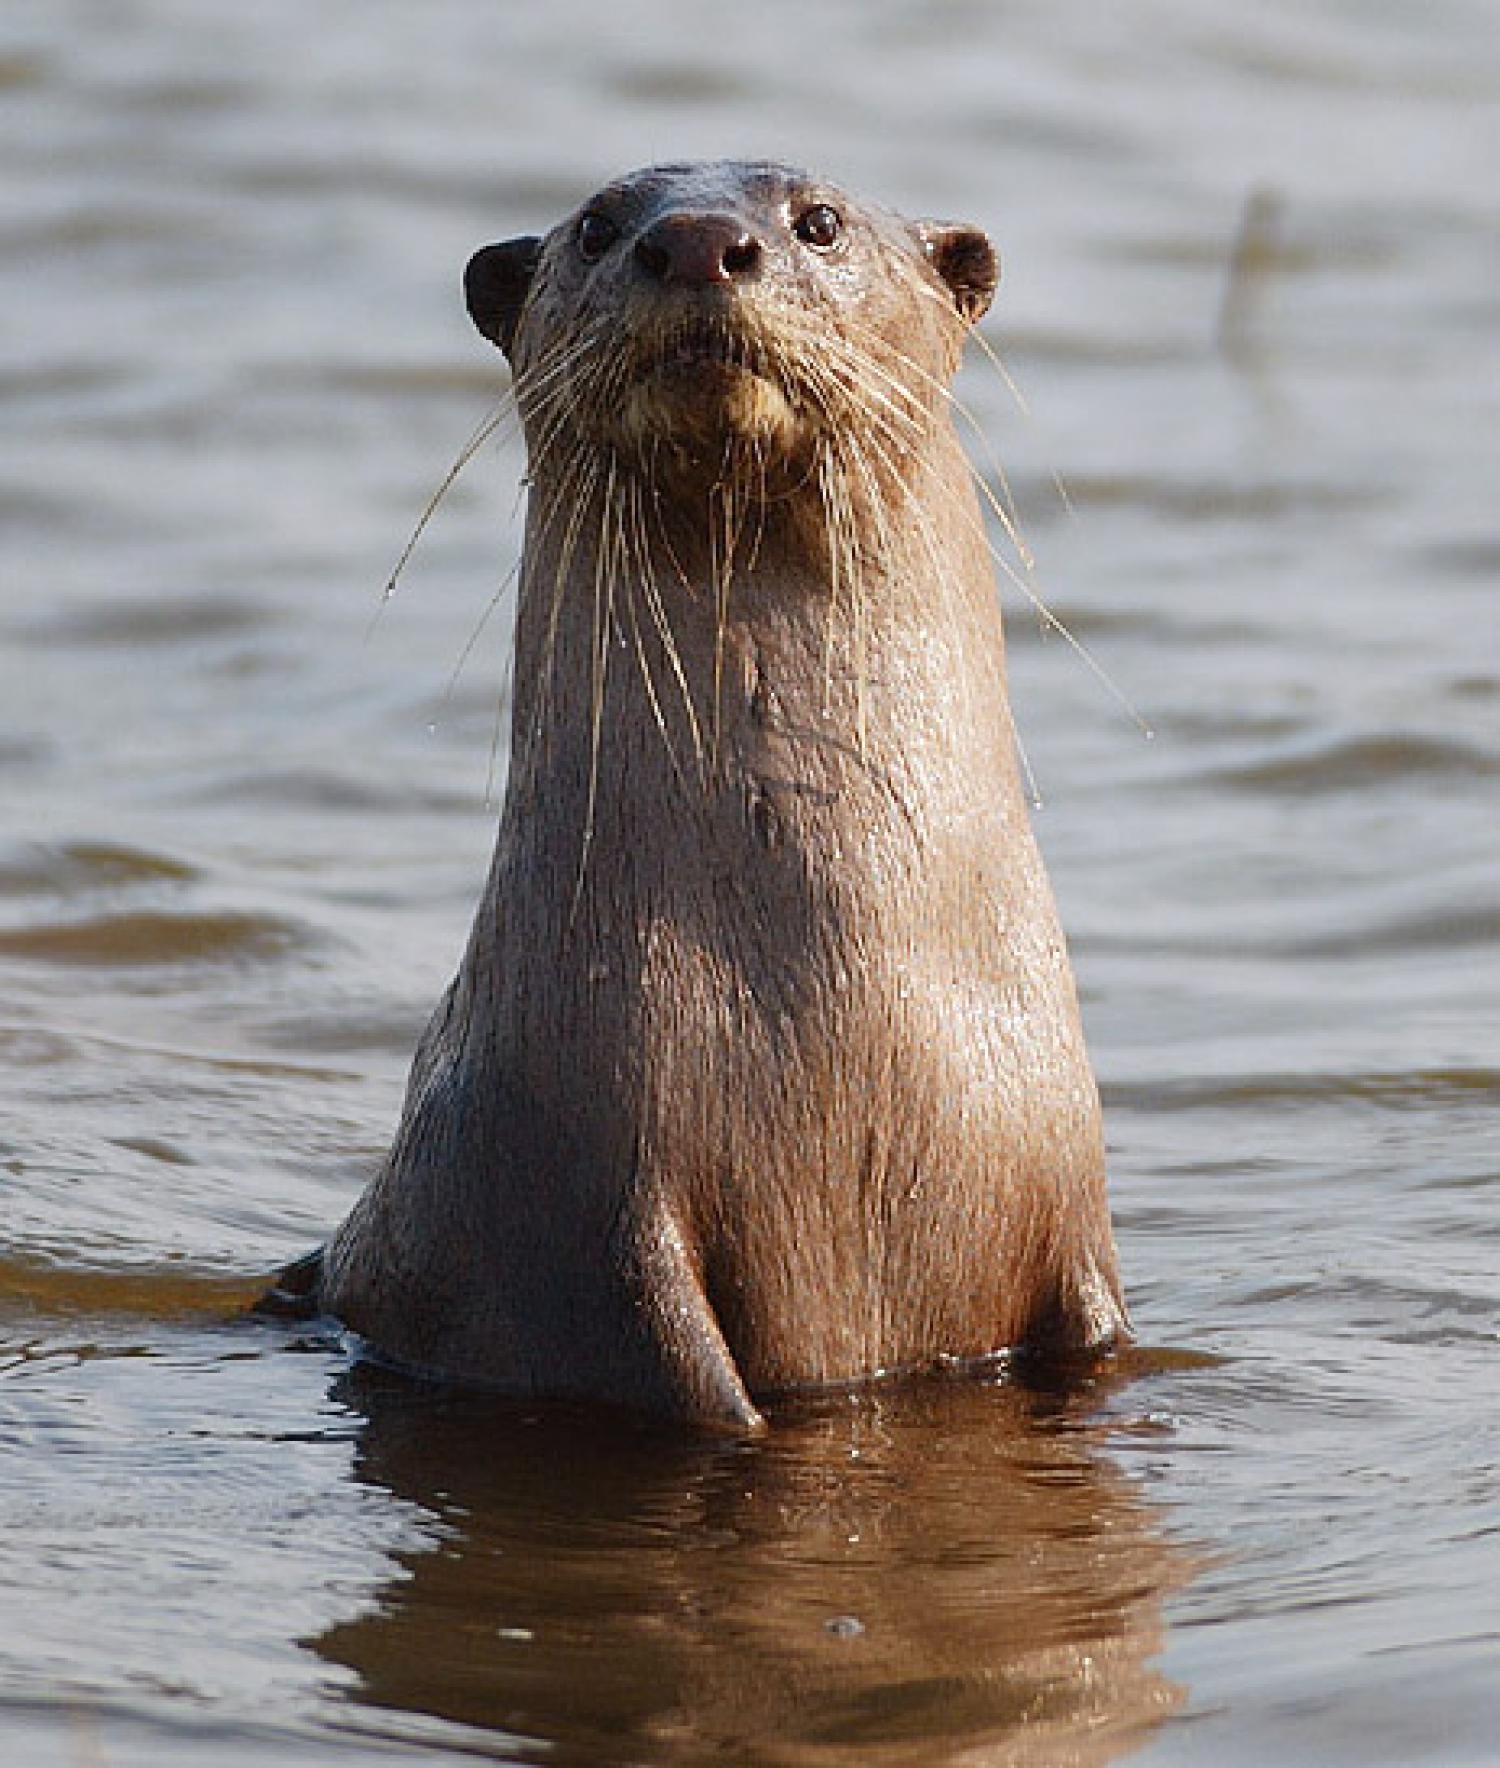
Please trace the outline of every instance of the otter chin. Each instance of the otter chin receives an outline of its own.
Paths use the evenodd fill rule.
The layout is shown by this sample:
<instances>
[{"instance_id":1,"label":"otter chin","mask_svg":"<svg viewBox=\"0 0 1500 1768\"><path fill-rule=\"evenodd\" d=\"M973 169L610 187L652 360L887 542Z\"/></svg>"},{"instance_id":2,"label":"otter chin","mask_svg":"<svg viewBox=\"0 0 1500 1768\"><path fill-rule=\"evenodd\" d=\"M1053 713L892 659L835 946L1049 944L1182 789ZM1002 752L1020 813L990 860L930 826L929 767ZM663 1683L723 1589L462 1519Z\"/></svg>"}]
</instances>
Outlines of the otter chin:
<instances>
[{"instance_id":1,"label":"otter chin","mask_svg":"<svg viewBox=\"0 0 1500 1768\"><path fill-rule=\"evenodd\" d=\"M707 455L716 447L758 447L766 461L789 459L798 450L798 415L782 387L757 354L753 339L724 326L711 333L684 331L668 333L623 392L614 434L618 445L640 458L653 448Z\"/></svg>"},{"instance_id":2,"label":"otter chin","mask_svg":"<svg viewBox=\"0 0 1500 1768\"><path fill-rule=\"evenodd\" d=\"M1062 1360L1104 1351L1127 1330L1106 1199L1099 1111L1068 959L1017 771L997 593L970 471L953 429L949 388L968 333L996 289L997 256L975 226L905 219L797 169L766 162L653 166L610 183L547 234L485 247L468 266L465 295L477 329L507 355L530 455L526 539L518 592L509 776L493 863L460 969L420 1042L392 1151L323 1255L303 1265L295 1287L388 1359L419 1373L525 1395L595 1398L703 1424L759 1429L765 1403L790 1390L1018 1358Z\"/></svg>"}]
</instances>

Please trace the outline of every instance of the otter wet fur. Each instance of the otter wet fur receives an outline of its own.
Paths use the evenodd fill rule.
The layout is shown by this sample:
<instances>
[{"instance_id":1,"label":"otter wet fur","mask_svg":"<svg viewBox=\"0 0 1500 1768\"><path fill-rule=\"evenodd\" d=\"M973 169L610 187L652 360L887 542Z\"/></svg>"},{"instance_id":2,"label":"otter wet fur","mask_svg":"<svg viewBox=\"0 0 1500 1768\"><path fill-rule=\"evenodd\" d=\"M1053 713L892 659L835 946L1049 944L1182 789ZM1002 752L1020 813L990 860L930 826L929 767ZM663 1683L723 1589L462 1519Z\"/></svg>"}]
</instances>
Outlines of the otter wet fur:
<instances>
[{"instance_id":1,"label":"otter wet fur","mask_svg":"<svg viewBox=\"0 0 1500 1768\"><path fill-rule=\"evenodd\" d=\"M972 226L908 221L776 163L658 165L611 183L550 233L483 249L466 272L470 314L510 361L530 459L508 784L493 866L460 971L419 1044L395 1147L327 1250L301 1270L308 1299L410 1371L526 1395L594 1398L700 1423L759 1429L763 1399L811 1385L852 1383L1013 1352L1049 1359L1104 1349L1127 1331L1105 1192L1098 1098L1082 1040L1073 979L1019 778L991 556L948 392L968 331L989 305L999 270L990 241Z\"/></svg>"}]
</instances>

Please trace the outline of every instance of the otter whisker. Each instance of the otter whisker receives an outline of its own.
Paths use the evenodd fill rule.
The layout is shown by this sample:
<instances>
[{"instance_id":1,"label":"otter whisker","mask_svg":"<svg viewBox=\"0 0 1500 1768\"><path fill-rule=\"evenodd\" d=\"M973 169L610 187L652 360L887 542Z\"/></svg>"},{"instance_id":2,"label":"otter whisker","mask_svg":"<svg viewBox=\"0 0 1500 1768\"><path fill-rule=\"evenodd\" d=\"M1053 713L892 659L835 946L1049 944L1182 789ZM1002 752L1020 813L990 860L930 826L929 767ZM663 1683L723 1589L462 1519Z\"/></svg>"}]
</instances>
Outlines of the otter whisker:
<instances>
[{"instance_id":1,"label":"otter whisker","mask_svg":"<svg viewBox=\"0 0 1500 1768\"><path fill-rule=\"evenodd\" d=\"M673 773L680 782L684 774L670 732L655 684L654 675L646 650L633 586L627 579L625 600L633 644L644 688L656 727L671 764Z\"/></svg>"},{"instance_id":2,"label":"otter whisker","mask_svg":"<svg viewBox=\"0 0 1500 1768\"><path fill-rule=\"evenodd\" d=\"M1013 546L1024 567L1030 572L1035 566L1034 554L1021 528L1015 500L1006 471L981 421L953 389L930 377L934 390L965 423L984 454L1003 493L1004 505L995 504L995 513L1007 538Z\"/></svg>"},{"instance_id":3,"label":"otter whisker","mask_svg":"<svg viewBox=\"0 0 1500 1768\"><path fill-rule=\"evenodd\" d=\"M734 547L733 512L722 476L711 489L709 500L709 523L710 579L715 601L715 621L713 643L710 764L716 774L719 768L722 718L722 684Z\"/></svg>"},{"instance_id":4,"label":"otter whisker","mask_svg":"<svg viewBox=\"0 0 1500 1768\"><path fill-rule=\"evenodd\" d=\"M1033 416L1030 404L1003 357L978 326L958 320L965 342L971 341L994 369L1022 417L1028 419ZM909 286L923 297L938 305L947 318L950 312L948 298L921 279L906 266L900 266L900 273ZM1054 469L1048 474L1063 508L1070 515L1074 511L1071 495L1061 474ZM950 389L944 389L955 407L969 422L976 436L988 446L988 437L979 423ZM990 450L992 464L1003 483L1004 475Z\"/></svg>"},{"instance_id":5,"label":"otter whisker","mask_svg":"<svg viewBox=\"0 0 1500 1768\"><path fill-rule=\"evenodd\" d=\"M632 481L636 564L639 584L669 667L676 682L689 728L700 776L704 774L704 749L698 716L678 644L656 581L656 564L651 552L648 522L644 501L647 489L655 491L654 485L643 486L637 481Z\"/></svg>"},{"instance_id":6,"label":"otter whisker","mask_svg":"<svg viewBox=\"0 0 1500 1768\"><path fill-rule=\"evenodd\" d=\"M897 562L897 552L885 502L878 482L862 443L851 436L849 444L849 456L864 486L867 502L866 512L876 528L878 542L877 553L882 561ZM860 593L855 600L854 613L857 730L860 754L866 757L867 683L868 671L865 597ZM858 583L862 593L862 578Z\"/></svg>"},{"instance_id":7,"label":"otter whisker","mask_svg":"<svg viewBox=\"0 0 1500 1768\"><path fill-rule=\"evenodd\" d=\"M878 421L908 447L918 442L931 422L931 414L867 353L855 350L839 339L820 347L827 359L811 371L807 362L798 365L802 374L820 373L829 387L836 388L847 402L859 405L873 421ZM870 385L873 378L886 383L886 388ZM828 413L837 428L837 413Z\"/></svg>"},{"instance_id":8,"label":"otter whisker","mask_svg":"<svg viewBox=\"0 0 1500 1768\"><path fill-rule=\"evenodd\" d=\"M1033 608L1044 628L1058 634L1149 741L1155 731L1084 642L1053 612L1037 589L1004 557L986 535L984 540L998 569ZM986 451L1008 501L1008 507L971 461L970 470L973 483L1017 552L1024 570L1034 575L1035 558L1020 531L1009 482L981 423L962 400L914 362L912 368L929 379L951 408L964 418ZM955 322L968 336L974 337L998 369L1024 414L1028 410L1003 363L979 332L955 315ZM904 283L941 308L950 311L946 298L904 265L899 269ZM1059 480L1059 490L1066 501L1066 493Z\"/></svg>"},{"instance_id":9,"label":"otter whisker","mask_svg":"<svg viewBox=\"0 0 1500 1768\"><path fill-rule=\"evenodd\" d=\"M950 631L954 630L952 591L947 572L941 568L939 540L930 515L921 499L916 499L908 506L917 519L927 552L930 572L944 599ZM1016 717L1007 695L1002 690L997 697L1005 710L1013 745L1023 778L1023 785L1029 802L1039 810L1043 804L1042 794ZM971 514L968 524L987 551L992 553L993 549L981 522L976 522ZM960 681L967 715L974 684L968 674L960 672Z\"/></svg>"},{"instance_id":10,"label":"otter whisker","mask_svg":"<svg viewBox=\"0 0 1500 1768\"><path fill-rule=\"evenodd\" d=\"M896 455L908 458L926 430L911 414L899 411L887 400L872 404L868 381L876 366L861 352L835 349L829 353L835 360L811 366L803 365L803 372L824 414L826 426L836 434L843 428L852 428L847 419L858 416L860 427L872 429L888 439ZM932 414L924 409L925 423L930 424Z\"/></svg>"},{"instance_id":11,"label":"otter whisker","mask_svg":"<svg viewBox=\"0 0 1500 1768\"><path fill-rule=\"evenodd\" d=\"M852 370L848 383L867 397L873 392L894 421L905 425L913 437L924 433L930 421L930 407L906 386L895 371L898 367L911 372L937 390L942 385L904 353L876 334L865 331L874 347L861 349L845 338L834 338L823 346L826 354ZM868 384L871 376L882 382L882 389L871 389ZM851 325L850 330L865 330Z\"/></svg>"},{"instance_id":12,"label":"otter whisker","mask_svg":"<svg viewBox=\"0 0 1500 1768\"><path fill-rule=\"evenodd\" d=\"M568 466L559 489L557 504L542 523L543 534L563 499L568 477L576 470L577 483L570 516L563 534L549 606L538 691L536 726L539 735L550 708L555 675L556 644L566 587L584 518L593 500L602 470L600 459L593 451L580 449Z\"/></svg>"},{"instance_id":13,"label":"otter whisker","mask_svg":"<svg viewBox=\"0 0 1500 1768\"><path fill-rule=\"evenodd\" d=\"M835 400L831 397L829 378L818 366L804 368L808 390L826 423L815 453L815 473L825 526L828 585L824 637L822 713L826 719L832 710L833 649L839 608L845 583L850 583L852 599L859 599L853 586L860 568L845 477L840 464Z\"/></svg>"},{"instance_id":14,"label":"otter whisker","mask_svg":"<svg viewBox=\"0 0 1500 1768\"><path fill-rule=\"evenodd\" d=\"M584 818L577 876L568 920L571 928L581 902L595 827L598 797L599 771L610 644L610 630L614 617L615 563L605 541L616 492L617 466L613 457L609 457L603 492L598 544L595 556L592 667L590 698L590 741Z\"/></svg>"},{"instance_id":15,"label":"otter whisker","mask_svg":"<svg viewBox=\"0 0 1500 1768\"><path fill-rule=\"evenodd\" d=\"M1148 741L1154 738L1155 730L1116 683L1088 646L1056 615L1028 580L1011 565L986 537L991 555L1004 577L1015 586L1035 611L1044 628L1056 632L1075 653ZM989 484L971 467L973 481L994 511L1003 517L1000 504Z\"/></svg>"},{"instance_id":16,"label":"otter whisker","mask_svg":"<svg viewBox=\"0 0 1500 1768\"><path fill-rule=\"evenodd\" d=\"M368 641L395 594L400 577L440 505L466 466L493 435L515 421L515 413L508 398L502 400L484 419L465 443L427 501L384 584L379 602L365 635Z\"/></svg>"},{"instance_id":17,"label":"otter whisker","mask_svg":"<svg viewBox=\"0 0 1500 1768\"><path fill-rule=\"evenodd\" d=\"M833 654L840 607L847 591L851 622L856 628L863 597L860 560L849 483L838 449L830 444L821 449L819 488L829 522L828 553L829 590L825 626L822 706L825 719L832 711Z\"/></svg>"},{"instance_id":18,"label":"otter whisker","mask_svg":"<svg viewBox=\"0 0 1500 1768\"><path fill-rule=\"evenodd\" d=\"M1022 531L1008 477L996 450L979 418L950 385L946 384L915 363L910 363L912 371L925 379L939 398L963 420L988 461L1004 496L1004 506L996 505L995 512L1003 530L1027 571L1035 568L1034 554ZM923 289L931 299L940 299L933 290Z\"/></svg>"},{"instance_id":19,"label":"otter whisker","mask_svg":"<svg viewBox=\"0 0 1500 1768\"><path fill-rule=\"evenodd\" d=\"M525 414L532 435L528 475L532 480L545 472L546 464L556 442L565 435L576 435L581 403L576 374L579 364L598 354L602 340L587 340L581 342L558 364L548 390L534 395L527 391Z\"/></svg>"},{"instance_id":20,"label":"otter whisker","mask_svg":"<svg viewBox=\"0 0 1500 1768\"><path fill-rule=\"evenodd\" d=\"M552 350L517 374L515 385L517 403L534 439L533 456L537 447L545 447L550 438L545 421L553 411L565 421L580 409L580 386L590 386L597 377L599 362L612 360L612 332L601 320L569 331ZM531 465L534 473L538 462L533 458Z\"/></svg>"},{"instance_id":21,"label":"otter whisker","mask_svg":"<svg viewBox=\"0 0 1500 1768\"><path fill-rule=\"evenodd\" d=\"M445 685L439 705L446 705L454 692L462 673L495 611L519 576L520 564L519 558L505 574L472 628L461 649Z\"/></svg>"},{"instance_id":22,"label":"otter whisker","mask_svg":"<svg viewBox=\"0 0 1500 1768\"><path fill-rule=\"evenodd\" d=\"M655 517L658 538L679 585L690 598L697 594L690 577L675 548L665 516L666 501L660 488L660 483L654 471L649 483L652 496L652 513ZM653 449L653 468L657 458L657 450Z\"/></svg>"},{"instance_id":23,"label":"otter whisker","mask_svg":"<svg viewBox=\"0 0 1500 1768\"><path fill-rule=\"evenodd\" d=\"M701 773L702 755L696 719L677 648L654 586L642 498L642 489L637 479L627 480L628 508L627 563L634 562L634 575L627 574L627 604L636 651L653 716L678 780L685 777L659 696L639 617L637 597L645 601L656 622L658 637L669 665L678 680Z\"/></svg>"},{"instance_id":24,"label":"otter whisker","mask_svg":"<svg viewBox=\"0 0 1500 1768\"><path fill-rule=\"evenodd\" d=\"M755 525L745 565L746 575L753 575L759 563L767 528L769 496L769 467L766 440L758 435L751 439L749 463L754 475L753 496L750 503L755 515Z\"/></svg>"}]
</instances>

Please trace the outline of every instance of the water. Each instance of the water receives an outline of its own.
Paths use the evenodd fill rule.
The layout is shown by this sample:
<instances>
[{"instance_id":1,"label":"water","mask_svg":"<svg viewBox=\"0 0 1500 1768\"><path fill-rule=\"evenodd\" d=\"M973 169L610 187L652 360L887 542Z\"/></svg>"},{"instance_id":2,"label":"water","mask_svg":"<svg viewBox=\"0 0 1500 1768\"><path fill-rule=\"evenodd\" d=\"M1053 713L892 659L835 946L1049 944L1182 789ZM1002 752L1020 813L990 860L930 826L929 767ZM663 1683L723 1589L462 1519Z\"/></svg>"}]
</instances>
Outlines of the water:
<instances>
[{"instance_id":1,"label":"water","mask_svg":"<svg viewBox=\"0 0 1500 1768\"><path fill-rule=\"evenodd\" d=\"M20 0L0 25L0 804L0 1758L19 1764L213 1764L418 1760L937 1762L1491 1763L1500 1731L1500 1381L1496 1374L1500 669L1495 610L1500 29L1486 4L890 5L504 8ZM514 558L516 455L490 452L463 477L378 621L381 585L428 493L504 384L457 305L456 272L475 244L547 224L603 177L652 158L729 152L800 158L908 210L976 217L996 234L1007 272L988 331L1027 395L1028 417L980 362L962 388L1006 462L1050 598L1158 732L1148 744L1078 660L1011 600L1014 687L1110 1120L1114 1206L1142 1356L1083 1395L951 1386L808 1405L759 1444L691 1444L601 1418L546 1418L373 1382L326 1334L243 1322L259 1277L337 1221L391 1131L411 1042L458 954L489 848L507 607L485 617ZM1222 338L1226 269L1247 209L1261 218Z\"/></svg>"}]
</instances>

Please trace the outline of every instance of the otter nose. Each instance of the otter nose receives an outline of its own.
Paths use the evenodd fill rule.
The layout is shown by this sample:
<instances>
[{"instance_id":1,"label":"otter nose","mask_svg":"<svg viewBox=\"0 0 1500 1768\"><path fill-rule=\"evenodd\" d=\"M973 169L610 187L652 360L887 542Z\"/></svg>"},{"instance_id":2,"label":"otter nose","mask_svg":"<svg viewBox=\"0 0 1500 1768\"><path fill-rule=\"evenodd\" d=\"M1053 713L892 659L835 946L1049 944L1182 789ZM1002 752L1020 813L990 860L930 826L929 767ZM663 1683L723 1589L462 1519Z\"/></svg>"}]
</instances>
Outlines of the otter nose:
<instances>
[{"instance_id":1,"label":"otter nose","mask_svg":"<svg viewBox=\"0 0 1500 1768\"><path fill-rule=\"evenodd\" d=\"M758 269L764 252L760 242L737 218L723 214L678 213L659 218L635 243L635 259L651 279L669 284L697 286L728 282L750 276Z\"/></svg>"}]
</instances>

